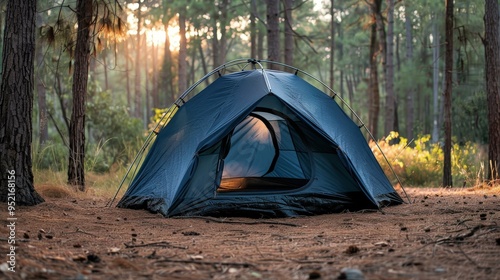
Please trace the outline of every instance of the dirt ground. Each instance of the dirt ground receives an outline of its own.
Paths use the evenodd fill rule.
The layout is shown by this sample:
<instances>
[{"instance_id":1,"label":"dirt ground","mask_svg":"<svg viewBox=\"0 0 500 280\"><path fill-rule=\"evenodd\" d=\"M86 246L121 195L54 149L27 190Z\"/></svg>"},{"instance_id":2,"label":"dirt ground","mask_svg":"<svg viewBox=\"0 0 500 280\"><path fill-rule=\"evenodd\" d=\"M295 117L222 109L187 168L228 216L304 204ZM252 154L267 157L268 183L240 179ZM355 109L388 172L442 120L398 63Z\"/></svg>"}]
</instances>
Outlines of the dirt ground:
<instances>
[{"instance_id":1,"label":"dirt ground","mask_svg":"<svg viewBox=\"0 0 500 280\"><path fill-rule=\"evenodd\" d=\"M365 279L500 279L500 188L461 189L406 189L413 203L385 208L381 211L366 211L280 219L208 218L170 219L141 210L120 209L106 206L109 200L66 196L57 198L45 195L46 202L35 207L20 207L16 208L15 249L15 272L9 271L7 262L10 250L8 220L2 212L0 235L0 279L264 279L363 279L348 277L340 271L347 268L358 269Z\"/></svg>"}]
</instances>

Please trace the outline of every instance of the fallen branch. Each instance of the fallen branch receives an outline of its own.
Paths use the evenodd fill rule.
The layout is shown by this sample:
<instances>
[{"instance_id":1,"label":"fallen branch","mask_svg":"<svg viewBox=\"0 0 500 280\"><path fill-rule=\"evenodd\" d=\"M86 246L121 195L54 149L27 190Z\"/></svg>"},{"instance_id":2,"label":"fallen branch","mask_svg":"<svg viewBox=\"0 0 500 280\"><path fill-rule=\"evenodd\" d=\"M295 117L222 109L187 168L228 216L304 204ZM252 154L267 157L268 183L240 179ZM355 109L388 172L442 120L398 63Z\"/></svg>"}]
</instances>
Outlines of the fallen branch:
<instances>
[{"instance_id":1,"label":"fallen branch","mask_svg":"<svg viewBox=\"0 0 500 280\"><path fill-rule=\"evenodd\" d=\"M239 224L254 225L263 224L278 225L296 227L302 227L301 225L290 223L281 222L265 221L260 220L258 221L252 222L238 221L222 219L212 218L214 217L193 216L177 216L171 218L178 219L199 219L220 223Z\"/></svg>"},{"instance_id":2,"label":"fallen branch","mask_svg":"<svg viewBox=\"0 0 500 280\"><path fill-rule=\"evenodd\" d=\"M231 262L224 262L210 261L190 260L185 260L165 259L160 259L162 260L158 260L154 263L160 263L164 262L173 263L196 264L207 265L217 265L236 266L246 267L245 268L251 267L255 268L255 265L249 263Z\"/></svg>"},{"instance_id":3,"label":"fallen branch","mask_svg":"<svg viewBox=\"0 0 500 280\"><path fill-rule=\"evenodd\" d=\"M474 235L475 233L476 232L481 229L486 227L488 226L484 225L480 224L481 225L477 225L467 232L465 233L460 234L454 237L452 237L452 239L457 240L462 240L468 237L470 237Z\"/></svg>"},{"instance_id":4,"label":"fallen branch","mask_svg":"<svg viewBox=\"0 0 500 280\"><path fill-rule=\"evenodd\" d=\"M481 225L477 225L467 232L453 236L441 238L434 241L426 244L422 247L419 249L421 249L428 246L428 245L437 244L437 245L442 244L453 244L451 243L459 244L464 243L465 238L471 237L476 234L476 232L483 228L488 229L489 229L489 231L481 235L487 234L497 230L499 226L493 225L487 225L479 224Z\"/></svg>"},{"instance_id":5,"label":"fallen branch","mask_svg":"<svg viewBox=\"0 0 500 280\"><path fill-rule=\"evenodd\" d=\"M463 250L460 246L457 246L457 247L460 251L465 257L465 258L473 264L478 268L486 268L488 267L483 267L481 266L476 262L469 257Z\"/></svg>"},{"instance_id":6,"label":"fallen branch","mask_svg":"<svg viewBox=\"0 0 500 280\"><path fill-rule=\"evenodd\" d=\"M146 247L155 246L167 248L183 249L187 249L187 247L185 247L173 245L168 242L164 241L159 241L161 242L156 242L141 244L135 244L125 243L123 244L127 247L125 248L131 248Z\"/></svg>"},{"instance_id":7,"label":"fallen branch","mask_svg":"<svg viewBox=\"0 0 500 280\"><path fill-rule=\"evenodd\" d=\"M94 237L98 237L97 235L90 233L81 229L77 227L75 231L76 232L67 232L63 234L66 234L81 233L89 235Z\"/></svg>"}]
</instances>

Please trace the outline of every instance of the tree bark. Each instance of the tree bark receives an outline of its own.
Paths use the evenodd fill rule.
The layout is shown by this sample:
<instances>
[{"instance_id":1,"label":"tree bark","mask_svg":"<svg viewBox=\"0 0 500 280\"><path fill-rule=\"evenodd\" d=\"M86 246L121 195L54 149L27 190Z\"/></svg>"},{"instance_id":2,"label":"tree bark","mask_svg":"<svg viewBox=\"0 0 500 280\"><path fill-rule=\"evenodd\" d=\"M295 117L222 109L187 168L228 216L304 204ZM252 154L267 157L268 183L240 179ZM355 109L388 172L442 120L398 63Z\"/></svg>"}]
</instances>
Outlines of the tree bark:
<instances>
[{"instance_id":1,"label":"tree bark","mask_svg":"<svg viewBox=\"0 0 500 280\"><path fill-rule=\"evenodd\" d=\"M256 0L251 0L250 23L250 34L251 52L250 57L253 58L257 58L257 43L256 45L257 39L257 29L256 25L257 15Z\"/></svg>"},{"instance_id":2,"label":"tree bark","mask_svg":"<svg viewBox=\"0 0 500 280\"><path fill-rule=\"evenodd\" d=\"M48 123L47 110L46 93L46 89L41 77L43 75L40 73L36 76L37 78L35 83L36 85L36 89L38 105L38 127L39 129L38 142L41 148L48 139ZM35 55L37 68L41 68L41 65L43 65L43 59L44 55L42 45L41 43L36 44L35 51ZM36 26L39 27L43 25L43 20L40 14L36 14Z\"/></svg>"},{"instance_id":3,"label":"tree bark","mask_svg":"<svg viewBox=\"0 0 500 280\"><path fill-rule=\"evenodd\" d=\"M267 35L268 49L268 60L273 61L280 61L280 56L279 21L279 0L266 0L267 8L267 27L268 31ZM270 68L273 69L280 69L276 64L272 64Z\"/></svg>"},{"instance_id":4,"label":"tree bark","mask_svg":"<svg viewBox=\"0 0 500 280\"><path fill-rule=\"evenodd\" d=\"M329 81L329 85L331 89L334 89L334 84L335 78L334 73L335 51L335 11L334 6L335 2L336 1L332 0L330 2L330 13L331 17L330 28L330 49L329 70L329 74L330 72ZM340 92L342 92L342 89L340 89Z\"/></svg>"},{"instance_id":5,"label":"tree bark","mask_svg":"<svg viewBox=\"0 0 500 280\"><path fill-rule=\"evenodd\" d=\"M160 108L158 81L159 71L158 63L159 51L159 46L153 43L152 48L152 74L151 72L152 78L152 107L155 108ZM148 119L153 115L153 111L148 111L150 115Z\"/></svg>"},{"instance_id":6,"label":"tree bark","mask_svg":"<svg viewBox=\"0 0 500 280\"><path fill-rule=\"evenodd\" d=\"M219 30L218 26L219 20L218 8L217 10L213 12L212 19L212 37L211 41L212 49L212 56L213 68L217 67L217 66L221 65L220 53L219 49L220 49L218 36Z\"/></svg>"},{"instance_id":7,"label":"tree bark","mask_svg":"<svg viewBox=\"0 0 500 280\"><path fill-rule=\"evenodd\" d=\"M386 65L385 70L385 83L386 93L385 116L385 135L389 135L390 132L395 130L396 110L396 99L394 91L394 65L393 61L394 51L394 45L393 41L394 35L393 31L394 25L394 0L387 0L387 32L385 40L386 40L386 46L385 53L381 54L385 56Z\"/></svg>"},{"instance_id":8,"label":"tree bark","mask_svg":"<svg viewBox=\"0 0 500 280\"><path fill-rule=\"evenodd\" d=\"M187 88L187 50L186 27L186 10L184 6L179 13L180 43L179 53L178 60L178 91L181 95Z\"/></svg>"},{"instance_id":9,"label":"tree bark","mask_svg":"<svg viewBox=\"0 0 500 280\"><path fill-rule=\"evenodd\" d=\"M137 18L137 26L136 28L137 32L136 36L135 57L135 64L134 75L135 73L134 85L135 89L134 116L139 119L142 119L142 105L141 70L141 40L142 42L141 33L142 16L141 9L141 5L142 1L138 1Z\"/></svg>"},{"instance_id":10,"label":"tree bark","mask_svg":"<svg viewBox=\"0 0 500 280\"><path fill-rule=\"evenodd\" d=\"M285 64L292 65L293 65L294 55L294 42L293 21L292 12L294 1L295 0L286 0L284 1L285 9L285 18L284 22L285 38L284 42L285 44L285 55L284 53Z\"/></svg>"},{"instance_id":11,"label":"tree bark","mask_svg":"<svg viewBox=\"0 0 500 280\"><path fill-rule=\"evenodd\" d=\"M0 201L18 205L37 205L45 200L34 190L33 180L31 150L32 138L32 122L34 79L35 40L35 24L36 0L10 0L7 4L7 8L5 16L6 21L3 42L1 94L0 96Z\"/></svg>"},{"instance_id":12,"label":"tree bark","mask_svg":"<svg viewBox=\"0 0 500 280\"><path fill-rule=\"evenodd\" d=\"M485 0L485 15L484 19L485 25L485 37L483 41L485 49L485 59L486 85L488 108L488 136L489 140L488 159L488 179L493 180L500 179L500 91L500 47L499 28L500 24L499 13L499 4L497 0Z\"/></svg>"},{"instance_id":13,"label":"tree bark","mask_svg":"<svg viewBox=\"0 0 500 280\"><path fill-rule=\"evenodd\" d=\"M266 24L258 24L257 27L257 58L260 59L264 59L265 57L265 48L264 43L267 33L266 34L267 30ZM256 15L258 19L261 18L261 14L267 13L263 10L267 9L267 6L261 5L257 5L256 11L258 15Z\"/></svg>"},{"instance_id":14,"label":"tree bark","mask_svg":"<svg viewBox=\"0 0 500 280\"><path fill-rule=\"evenodd\" d=\"M107 58L108 52L105 48L104 50L103 48L101 56L102 58L102 64L103 68L104 80L105 89L106 91L110 89L109 84L109 76L108 71ZM105 40L104 38L103 40Z\"/></svg>"},{"instance_id":15,"label":"tree bark","mask_svg":"<svg viewBox=\"0 0 500 280\"><path fill-rule=\"evenodd\" d=\"M378 128L380 105L380 94L379 89L377 57L376 58L377 48L377 29L374 23L371 28L370 45L370 66L369 89L368 103L369 110L368 129L377 139L378 135Z\"/></svg>"},{"instance_id":16,"label":"tree bark","mask_svg":"<svg viewBox=\"0 0 500 280\"><path fill-rule=\"evenodd\" d=\"M440 122L439 121L439 112L440 112L438 96L439 96L439 69L440 37L439 30L437 27L437 20L434 15L433 24L433 84L433 116L432 133L432 137L431 139L433 143L437 143L439 139Z\"/></svg>"},{"instance_id":17,"label":"tree bark","mask_svg":"<svg viewBox=\"0 0 500 280\"><path fill-rule=\"evenodd\" d=\"M85 111L89 65L90 43L90 30L93 13L93 1L82 0L78 0L77 5L77 16L78 26L75 52L75 56L72 91L73 93L73 100L72 113L70 121L69 140L69 153L68 176L68 184L77 186L79 190L84 191L85 187L84 161L85 155Z\"/></svg>"},{"instance_id":18,"label":"tree bark","mask_svg":"<svg viewBox=\"0 0 500 280\"><path fill-rule=\"evenodd\" d=\"M143 49L146 50L142 60L143 60L143 70L145 74L144 89L144 96L143 107L144 111L143 116L143 124L145 129L147 129L152 109L152 103L151 82L151 78L154 74L149 72L150 65L149 64L151 57L151 55L154 51L154 45L150 48L148 47L145 33L141 38L143 41Z\"/></svg>"},{"instance_id":19,"label":"tree bark","mask_svg":"<svg viewBox=\"0 0 500 280\"><path fill-rule=\"evenodd\" d=\"M172 54L170 50L170 40L169 36L165 36L164 51L164 56L162 65L161 76L162 89L165 94L160 97L160 101L163 106L167 106L174 102L176 98L176 94L174 88L173 82L172 65ZM164 20L164 27L167 33L168 32L169 20Z\"/></svg>"},{"instance_id":20,"label":"tree bark","mask_svg":"<svg viewBox=\"0 0 500 280\"><path fill-rule=\"evenodd\" d=\"M406 137L410 140L414 138L414 133L415 113L414 115L415 107L415 88L411 85L408 94L406 98ZM411 18L411 14L408 9L410 8L406 4L405 9L405 20L406 42L406 59L407 63L413 63L413 59L414 55L413 50L413 38Z\"/></svg>"},{"instance_id":21,"label":"tree bark","mask_svg":"<svg viewBox=\"0 0 500 280\"><path fill-rule=\"evenodd\" d=\"M223 0L216 5L216 9L213 13L212 18L212 54L213 66L214 68L223 64L225 60L227 49L227 37L226 33L228 12L229 0Z\"/></svg>"},{"instance_id":22,"label":"tree bark","mask_svg":"<svg viewBox=\"0 0 500 280\"><path fill-rule=\"evenodd\" d=\"M125 68L125 81L126 85L127 101L127 108L130 115L132 115L133 111L133 105L131 89L130 84L130 69L131 71L130 64L130 55L129 44L129 40L127 39L124 44Z\"/></svg>"},{"instance_id":23,"label":"tree bark","mask_svg":"<svg viewBox=\"0 0 500 280\"><path fill-rule=\"evenodd\" d=\"M443 187L453 187L452 179L451 164L452 131L451 112L452 110L451 105L452 97L453 51L453 22L454 24L453 0L446 0L445 41L446 48L445 53L445 81L444 104L444 130L445 134L444 153L443 176Z\"/></svg>"}]
</instances>

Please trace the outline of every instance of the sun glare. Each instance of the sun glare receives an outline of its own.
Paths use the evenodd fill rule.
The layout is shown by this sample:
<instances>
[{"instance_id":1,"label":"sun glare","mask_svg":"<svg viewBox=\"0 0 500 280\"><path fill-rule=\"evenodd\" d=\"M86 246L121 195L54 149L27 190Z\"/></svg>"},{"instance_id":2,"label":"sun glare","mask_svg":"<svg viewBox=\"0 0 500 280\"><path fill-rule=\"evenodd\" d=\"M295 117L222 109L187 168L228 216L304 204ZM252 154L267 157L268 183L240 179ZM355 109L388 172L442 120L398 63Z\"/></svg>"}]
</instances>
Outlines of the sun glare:
<instances>
[{"instance_id":1,"label":"sun glare","mask_svg":"<svg viewBox=\"0 0 500 280\"><path fill-rule=\"evenodd\" d=\"M180 40L179 27L176 21L172 20L166 31L163 25L157 25L151 27L151 21L146 20L143 27L141 28L140 33L145 34L146 38L146 44L149 46L155 45L156 46L163 46L167 35L169 36L170 46L170 50L173 52L178 51L179 49ZM133 13L129 13L127 17L127 22L130 29L127 32L129 36L136 36L137 32L137 19ZM137 10L138 6L139 5L129 4L128 7L131 11Z\"/></svg>"},{"instance_id":2,"label":"sun glare","mask_svg":"<svg viewBox=\"0 0 500 280\"><path fill-rule=\"evenodd\" d=\"M177 51L179 50L180 42L179 26L173 26L169 25L167 32L168 35L170 40L170 50L173 51Z\"/></svg>"},{"instance_id":3,"label":"sun glare","mask_svg":"<svg viewBox=\"0 0 500 280\"><path fill-rule=\"evenodd\" d=\"M166 33L163 27L155 27L151 29L145 29L140 32L144 32L146 36L146 41L147 45L152 46L152 45L157 46L162 46L165 44L165 40L168 33L170 44L170 51L178 51L180 42L179 27L177 26L169 26ZM136 32L135 30L129 30L129 34L135 36Z\"/></svg>"},{"instance_id":4,"label":"sun glare","mask_svg":"<svg viewBox=\"0 0 500 280\"><path fill-rule=\"evenodd\" d=\"M154 28L146 31L147 44L150 45L154 45L156 46L164 44L166 36L166 32L162 29L158 29Z\"/></svg>"},{"instance_id":5,"label":"sun glare","mask_svg":"<svg viewBox=\"0 0 500 280\"><path fill-rule=\"evenodd\" d=\"M168 33L170 44L170 51L178 51L180 42L179 27L177 26L169 26L166 33L164 28L157 28L149 29L145 30L146 36L146 41L148 45L161 46L165 44L165 40Z\"/></svg>"}]
</instances>

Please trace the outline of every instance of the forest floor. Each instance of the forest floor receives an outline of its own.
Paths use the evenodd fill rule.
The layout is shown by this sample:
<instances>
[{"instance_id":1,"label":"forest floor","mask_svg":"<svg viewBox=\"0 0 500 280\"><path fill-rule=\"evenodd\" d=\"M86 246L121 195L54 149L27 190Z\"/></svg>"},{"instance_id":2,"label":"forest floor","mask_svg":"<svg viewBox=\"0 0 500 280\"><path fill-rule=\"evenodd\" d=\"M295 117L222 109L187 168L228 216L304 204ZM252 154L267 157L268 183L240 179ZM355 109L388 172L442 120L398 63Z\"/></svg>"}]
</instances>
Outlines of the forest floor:
<instances>
[{"instance_id":1,"label":"forest floor","mask_svg":"<svg viewBox=\"0 0 500 280\"><path fill-rule=\"evenodd\" d=\"M39 191L47 201L35 207L16 207L15 236L15 272L9 271L8 256L10 252L8 220L2 213L0 232L0 279L265 279L362 279L358 278L346 278L342 270L348 268L360 270L365 279L500 279L500 187L477 187L473 189L424 189L410 188L406 190L413 203L385 208L381 211L366 211L280 219L214 218L167 218L141 210L133 210L106 207L108 199L76 196L66 192L62 194L45 189ZM347 274L357 272L351 269Z\"/></svg>"}]
</instances>

